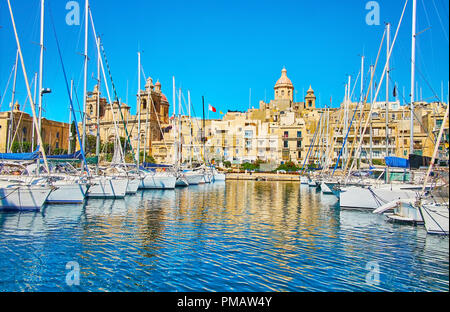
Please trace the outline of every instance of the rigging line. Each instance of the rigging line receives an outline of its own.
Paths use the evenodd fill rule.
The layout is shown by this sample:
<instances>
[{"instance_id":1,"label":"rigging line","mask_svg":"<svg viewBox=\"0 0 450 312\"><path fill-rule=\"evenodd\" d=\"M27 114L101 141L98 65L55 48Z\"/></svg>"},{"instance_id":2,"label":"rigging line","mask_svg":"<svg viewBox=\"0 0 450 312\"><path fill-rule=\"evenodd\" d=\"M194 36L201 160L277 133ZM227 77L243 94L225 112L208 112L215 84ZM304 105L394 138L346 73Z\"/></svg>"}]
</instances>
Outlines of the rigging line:
<instances>
[{"instance_id":1,"label":"rigging line","mask_svg":"<svg viewBox=\"0 0 450 312\"><path fill-rule=\"evenodd\" d=\"M1 110L1 109L4 99L6 95L7 89L8 91L9 84L15 69L15 65L13 65L8 81L6 85L6 86L5 90L1 99L0 106L0 112Z\"/></svg>"},{"instance_id":2,"label":"rigging line","mask_svg":"<svg viewBox=\"0 0 450 312\"><path fill-rule=\"evenodd\" d=\"M416 61L415 67L419 73L423 80L425 80L425 81L430 89L433 93L435 97L439 100L439 98L437 95L437 94L428 82L428 80L429 79L425 78L430 76L427 71L427 66L425 66L425 62L423 58L423 55L420 43L421 42L417 41L417 48L418 52L417 54L420 60L420 62L425 71L425 73L422 72L419 67L417 62Z\"/></svg>"},{"instance_id":3,"label":"rigging line","mask_svg":"<svg viewBox=\"0 0 450 312\"><path fill-rule=\"evenodd\" d=\"M152 96L150 95L151 102L155 112L155 115L157 119L160 130L162 136L163 142L166 148L167 151L168 149L168 145L167 145L165 140L163 131L161 125L159 116L156 110L156 107ZM150 141L151 139L151 132L150 134Z\"/></svg>"},{"instance_id":4,"label":"rigging line","mask_svg":"<svg viewBox=\"0 0 450 312\"><path fill-rule=\"evenodd\" d=\"M194 143L196 143L197 144L194 146L194 154L195 152L195 147L196 146L198 151L198 148L202 148L200 147L204 144L198 139L198 134L197 137L192 136L193 138ZM202 129L199 124L199 120L198 117L195 117L194 119L197 126L197 129ZM197 152L196 159L197 157L197 161L201 162L201 155ZM192 110L195 116L197 115L195 112L195 106L191 104ZM191 118L192 120L192 117Z\"/></svg>"},{"instance_id":5,"label":"rigging line","mask_svg":"<svg viewBox=\"0 0 450 312\"><path fill-rule=\"evenodd\" d=\"M69 95L69 99L73 114L74 120L76 127L75 127L80 146L81 153L86 171L89 177L90 173L86 158L84 153L84 149L83 149L81 137L79 132L78 125L75 112L74 111L73 103L72 98L70 95L70 88L68 82L66 73L62 56L55 26L52 12L51 7L49 7L50 17L57 48L58 53L61 64L62 71L64 76L67 93Z\"/></svg>"},{"instance_id":6,"label":"rigging line","mask_svg":"<svg viewBox=\"0 0 450 312\"><path fill-rule=\"evenodd\" d=\"M433 46L433 37L434 36L430 35L430 45L432 58L433 66L434 71L436 72L436 64L434 61L434 55L435 55ZM422 6L424 10L427 22L428 22L428 26L431 30L432 27L431 24L427 10L425 6L424 0L422 0Z\"/></svg>"},{"instance_id":7,"label":"rigging line","mask_svg":"<svg viewBox=\"0 0 450 312\"><path fill-rule=\"evenodd\" d=\"M11 150L15 139L19 131L20 126L25 112L26 106L27 103L29 98L28 95L27 96L24 102L23 110L21 111L19 120L15 126L15 130L14 134L10 143L9 149ZM36 84L35 78L34 80L33 78L33 82L30 88L34 87ZM23 147L23 137L22 139L22 149Z\"/></svg>"},{"instance_id":8,"label":"rigging line","mask_svg":"<svg viewBox=\"0 0 450 312\"><path fill-rule=\"evenodd\" d=\"M408 4L408 0L406 0L395 34L391 46L390 44L388 55L388 60L391 57L395 43L397 39L398 33L403 19L407 4ZM348 176L349 177L353 168L356 163L356 159L359 159L361 150L361 145L364 139L364 136L361 136L358 146L356 151L354 160L350 167L349 171ZM377 89L374 96L373 104L377 98L380 91L381 84L383 81L388 69L388 65L386 62L380 81L380 85L378 85ZM371 106L368 117L364 125L364 129L361 133L365 133L369 123L371 121L371 117L373 109L373 105ZM344 171L344 175L348 165L348 162L347 161ZM378 54L376 63L375 68L377 67L378 60L379 54ZM353 144L352 149L349 155L352 155L353 149ZM364 105L367 100L368 92L365 100ZM382 41L379 53L380 53L383 41ZM387 34L385 30L383 37ZM361 117L360 124L361 126L362 119Z\"/></svg>"},{"instance_id":9,"label":"rigging line","mask_svg":"<svg viewBox=\"0 0 450 312\"><path fill-rule=\"evenodd\" d=\"M130 136L127 128L127 124L123 116L122 110L121 108L120 101L118 101L118 110L123 124L125 135L133 155L133 159L139 168L139 154L137 159L136 159L132 145L130 140ZM119 132L116 121L114 111L113 103L111 103L111 100L108 85L104 68L103 62L100 62L103 75L105 81L105 85L108 97L109 105L110 105L112 114L115 131L117 132L116 134L119 138ZM98 38L95 28L92 12L89 7L89 11L88 11L91 23L93 33L95 38ZM96 46L98 54L100 54L100 49L104 50L101 42L99 43L97 39ZM115 93L116 99L118 99L117 94L112 80L111 83ZM103 53L104 57L106 63L106 53ZM111 74L109 71L110 79L113 80ZM122 150L122 146L120 143L120 147ZM140 94L137 95L140 97ZM137 138L140 140L140 137Z\"/></svg>"},{"instance_id":10,"label":"rigging line","mask_svg":"<svg viewBox=\"0 0 450 312\"><path fill-rule=\"evenodd\" d=\"M111 81L111 83L113 90L115 98L115 102L116 101L118 100L118 96L113 79L110 66L109 65L108 60L106 56L106 54L102 41L100 41L100 45L101 51L105 60L105 62L108 72L109 77ZM120 102L119 105L120 107Z\"/></svg>"},{"instance_id":11,"label":"rigging line","mask_svg":"<svg viewBox=\"0 0 450 312\"><path fill-rule=\"evenodd\" d=\"M359 110L359 105L361 104L359 101L355 108L354 113L347 132L345 139L343 140L343 144L338 157L335 167L333 171L332 176L333 177L338 167L339 161L343 153L344 148L351 130L352 129L352 125L355 118L356 114ZM348 155L346 156L350 158L352 154L353 150L353 148ZM357 133L356 129L355 127L354 141L356 141L356 139L355 137ZM365 133L364 134L363 132L362 137L364 137ZM357 155L353 156L354 157Z\"/></svg>"},{"instance_id":12,"label":"rigging line","mask_svg":"<svg viewBox=\"0 0 450 312\"><path fill-rule=\"evenodd\" d=\"M448 43L449 41L448 35L447 33L444 26L438 10L437 8L434 0L432 0L433 4L439 20L441 26L444 33L445 37L447 41Z\"/></svg>"},{"instance_id":13,"label":"rigging line","mask_svg":"<svg viewBox=\"0 0 450 312\"><path fill-rule=\"evenodd\" d=\"M84 117L83 116L83 110L81 108L80 103L78 97L77 91L77 87L75 85L74 87L74 91L73 93L75 94L75 98L78 106L78 111L76 111L80 113L80 118ZM77 124L76 126L78 126Z\"/></svg>"},{"instance_id":14,"label":"rigging line","mask_svg":"<svg viewBox=\"0 0 450 312\"><path fill-rule=\"evenodd\" d=\"M305 166L307 162L308 161L312 151L312 148L314 151L315 140L318 132L319 126L321 122L323 115L322 113L318 124L319 125L317 125L313 136L313 140L310 144L306 157L301 170L302 174L303 174L305 170Z\"/></svg>"},{"instance_id":15,"label":"rigging line","mask_svg":"<svg viewBox=\"0 0 450 312\"><path fill-rule=\"evenodd\" d=\"M85 17L86 12L84 10L83 13L80 26L79 27L78 38L77 43L75 49L75 51L78 51L79 47L80 47L81 35L84 29Z\"/></svg>"},{"instance_id":16,"label":"rigging line","mask_svg":"<svg viewBox=\"0 0 450 312\"><path fill-rule=\"evenodd\" d=\"M435 143L437 138L436 137L433 133L434 139L431 137L429 132L428 131L424 126L422 122L416 114L414 111L413 116L419 124L424 132L427 134L428 139ZM401 97L404 101L406 100L403 95ZM433 112L436 114L435 110L433 105ZM392 82L394 82L393 80Z\"/></svg>"},{"instance_id":17,"label":"rigging line","mask_svg":"<svg viewBox=\"0 0 450 312\"><path fill-rule=\"evenodd\" d=\"M445 2L442 0L441 1L442 7L444 7L444 10L443 10L447 18L447 20L449 20L449 16L448 13L449 9L445 6Z\"/></svg>"},{"instance_id":18,"label":"rigging line","mask_svg":"<svg viewBox=\"0 0 450 312\"><path fill-rule=\"evenodd\" d=\"M433 95L437 100L441 101L440 97L437 94L431 85L429 81L425 76L425 75L415 63L415 68L417 73L419 74L426 84L430 90L433 94ZM405 53L405 49L401 43L399 43L399 48L403 54L407 54ZM422 63L424 63L422 57L422 53L420 53L421 52L419 43L418 42L418 47L419 51L420 52L418 54L421 59ZM409 61L406 62L410 65L412 64L412 60L409 56ZM404 101L407 103L409 103L409 99L408 101ZM442 99L442 102L444 102L444 99Z\"/></svg>"},{"instance_id":19,"label":"rigging line","mask_svg":"<svg viewBox=\"0 0 450 312\"><path fill-rule=\"evenodd\" d=\"M192 143L196 143L196 146L200 146L201 145L198 139L199 138L194 137L192 131L193 133L193 129L192 124L193 126L192 120L192 116L190 119L191 128L190 135L191 137L193 142ZM199 124L199 121L196 117L195 119L195 123L198 129L202 129L201 128ZM188 105L186 102L185 98L183 93L181 93L181 95L186 106ZM202 161L201 160L198 154L197 156L197 160L200 161ZM192 108L195 115L195 111L192 104ZM191 147L192 148L194 146L191 146ZM195 144L191 144L193 145ZM183 110L183 107L182 108Z\"/></svg>"}]
</instances>

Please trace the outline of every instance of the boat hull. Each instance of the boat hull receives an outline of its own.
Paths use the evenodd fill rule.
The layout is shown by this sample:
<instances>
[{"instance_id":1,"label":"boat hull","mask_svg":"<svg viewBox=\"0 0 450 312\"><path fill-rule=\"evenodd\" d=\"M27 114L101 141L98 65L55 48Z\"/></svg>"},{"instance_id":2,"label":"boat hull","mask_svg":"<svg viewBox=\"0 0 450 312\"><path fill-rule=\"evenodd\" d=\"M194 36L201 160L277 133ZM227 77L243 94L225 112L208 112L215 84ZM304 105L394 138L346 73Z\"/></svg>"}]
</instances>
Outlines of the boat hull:
<instances>
[{"instance_id":1,"label":"boat hull","mask_svg":"<svg viewBox=\"0 0 450 312\"><path fill-rule=\"evenodd\" d=\"M214 182L223 181L227 180L226 179L226 175L222 173L216 173L218 174L214 174L213 178Z\"/></svg>"},{"instance_id":2,"label":"boat hull","mask_svg":"<svg viewBox=\"0 0 450 312\"><path fill-rule=\"evenodd\" d=\"M447 205L429 205L423 204L419 209L424 222L425 227L428 233L430 234L449 235L449 209Z\"/></svg>"},{"instance_id":3,"label":"boat hull","mask_svg":"<svg viewBox=\"0 0 450 312\"><path fill-rule=\"evenodd\" d=\"M17 210L21 211L32 210L41 210L45 203L47 199L52 191L52 188L47 186L12 186L10 187L4 187L0 188L0 210Z\"/></svg>"},{"instance_id":4,"label":"boat hull","mask_svg":"<svg viewBox=\"0 0 450 312\"><path fill-rule=\"evenodd\" d=\"M340 208L357 209L368 209L373 211L387 203L397 200L408 199L412 199L416 197L416 193L414 191L406 190L400 190L387 188L369 188L353 186L352 187L342 188L339 195L340 199Z\"/></svg>"},{"instance_id":5,"label":"boat hull","mask_svg":"<svg viewBox=\"0 0 450 312\"><path fill-rule=\"evenodd\" d=\"M176 185L176 180L178 179L174 176L163 176L151 175L147 175L142 179L139 187L142 189L175 189Z\"/></svg>"},{"instance_id":6,"label":"boat hull","mask_svg":"<svg viewBox=\"0 0 450 312\"><path fill-rule=\"evenodd\" d=\"M176 183L176 187L185 187L189 186L189 184L186 178L182 177L184 178L179 177L181 178L177 178Z\"/></svg>"},{"instance_id":7,"label":"boat hull","mask_svg":"<svg viewBox=\"0 0 450 312\"><path fill-rule=\"evenodd\" d=\"M197 185L203 183L204 183L204 179L203 174L186 174L185 176L189 185Z\"/></svg>"},{"instance_id":8,"label":"boat hull","mask_svg":"<svg viewBox=\"0 0 450 312\"><path fill-rule=\"evenodd\" d=\"M115 199L123 199L126 195L127 187L128 183L128 179L100 179L92 181L95 183L90 188L88 192L88 198L94 198Z\"/></svg>"},{"instance_id":9,"label":"boat hull","mask_svg":"<svg viewBox=\"0 0 450 312\"><path fill-rule=\"evenodd\" d=\"M67 183L69 184L56 185L56 189L52 192L50 194L47 199L47 204L80 204L84 203L88 189L87 185L75 183L71 184Z\"/></svg>"},{"instance_id":10,"label":"boat hull","mask_svg":"<svg viewBox=\"0 0 450 312\"><path fill-rule=\"evenodd\" d=\"M332 195L334 194L332 190L333 189L330 189L326 183L322 182L321 185L321 190L323 194Z\"/></svg>"},{"instance_id":11,"label":"boat hull","mask_svg":"<svg viewBox=\"0 0 450 312\"><path fill-rule=\"evenodd\" d=\"M130 179L129 178L127 187L126 192L126 194L131 194L129 195L135 194L137 193L140 183L140 179L136 178L137 179Z\"/></svg>"},{"instance_id":12,"label":"boat hull","mask_svg":"<svg viewBox=\"0 0 450 312\"><path fill-rule=\"evenodd\" d=\"M301 184L308 185L309 183L309 179L307 177L301 176L300 178L300 182Z\"/></svg>"}]
</instances>

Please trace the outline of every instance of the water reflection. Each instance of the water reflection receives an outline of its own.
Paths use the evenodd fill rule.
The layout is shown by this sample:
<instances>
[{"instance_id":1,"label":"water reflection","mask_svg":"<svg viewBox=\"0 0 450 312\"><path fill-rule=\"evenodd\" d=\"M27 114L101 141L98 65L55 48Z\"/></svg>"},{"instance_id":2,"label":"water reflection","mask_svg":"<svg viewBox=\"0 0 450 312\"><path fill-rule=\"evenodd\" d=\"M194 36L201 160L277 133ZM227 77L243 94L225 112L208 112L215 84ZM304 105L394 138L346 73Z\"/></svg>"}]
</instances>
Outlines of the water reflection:
<instances>
[{"instance_id":1,"label":"water reflection","mask_svg":"<svg viewBox=\"0 0 450 312\"><path fill-rule=\"evenodd\" d=\"M145 191L121 200L89 200L85 205L63 206L48 206L40 213L0 213L0 270L1 290L20 291L222 291L388 291L448 290L448 240L427 235L424 229L390 224L380 216L358 211L341 211L334 196L325 195L299 183L278 182L230 181L168 191ZM69 261L79 261L82 276L80 287L65 286L65 264ZM380 264L381 280L379 285L366 284L367 264L370 260Z\"/></svg>"}]
</instances>

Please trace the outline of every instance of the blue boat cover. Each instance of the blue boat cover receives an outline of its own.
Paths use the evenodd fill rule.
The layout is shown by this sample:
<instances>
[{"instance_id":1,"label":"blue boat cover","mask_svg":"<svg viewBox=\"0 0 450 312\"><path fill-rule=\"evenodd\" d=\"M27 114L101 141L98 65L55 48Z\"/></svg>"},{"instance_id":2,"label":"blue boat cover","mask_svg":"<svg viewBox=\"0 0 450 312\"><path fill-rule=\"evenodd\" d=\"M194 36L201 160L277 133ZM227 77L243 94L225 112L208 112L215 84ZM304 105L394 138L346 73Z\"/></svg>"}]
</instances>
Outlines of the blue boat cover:
<instances>
[{"instance_id":1,"label":"blue boat cover","mask_svg":"<svg viewBox=\"0 0 450 312\"><path fill-rule=\"evenodd\" d=\"M143 167L146 169L151 168L170 168L173 166L168 165L164 165L149 163L143 163Z\"/></svg>"},{"instance_id":2,"label":"blue boat cover","mask_svg":"<svg viewBox=\"0 0 450 312\"><path fill-rule=\"evenodd\" d=\"M387 166L389 167L404 168L409 168L409 160L404 158L394 157L385 157L385 161Z\"/></svg>"},{"instance_id":3,"label":"blue boat cover","mask_svg":"<svg viewBox=\"0 0 450 312\"><path fill-rule=\"evenodd\" d=\"M81 160L83 159L81 151L79 151L73 154L65 155L50 156L47 156L48 159L63 160L72 160L76 159L77 160Z\"/></svg>"},{"instance_id":4,"label":"blue boat cover","mask_svg":"<svg viewBox=\"0 0 450 312\"><path fill-rule=\"evenodd\" d=\"M9 160L24 161L28 161L35 160L39 158L39 154L38 150L32 153L6 153L4 154L0 153L0 160Z\"/></svg>"}]
</instances>

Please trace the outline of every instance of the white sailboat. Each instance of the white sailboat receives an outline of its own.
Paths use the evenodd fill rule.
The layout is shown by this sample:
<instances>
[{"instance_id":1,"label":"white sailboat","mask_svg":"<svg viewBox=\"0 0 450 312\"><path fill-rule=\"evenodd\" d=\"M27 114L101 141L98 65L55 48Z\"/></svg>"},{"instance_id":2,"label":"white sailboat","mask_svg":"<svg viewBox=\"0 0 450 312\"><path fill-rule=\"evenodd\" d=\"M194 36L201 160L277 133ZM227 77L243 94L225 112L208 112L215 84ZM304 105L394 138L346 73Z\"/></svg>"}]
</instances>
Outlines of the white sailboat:
<instances>
[{"instance_id":1,"label":"white sailboat","mask_svg":"<svg viewBox=\"0 0 450 312\"><path fill-rule=\"evenodd\" d=\"M11 183L7 181L0 181L0 210L4 209L25 210L31 209L35 210L39 210L42 208L53 189L53 186L43 185L33 185L20 183ZM17 46L17 54L21 64L26 87L27 95L29 99L33 118L33 125L37 133L37 138L47 174L49 173L49 168L41 135L39 131L39 125L35 109L35 104L32 96L24 61L20 43L16 27L13 13L10 1L8 1L8 5ZM41 25L43 21L43 1L41 1ZM42 34L43 30L41 26L41 42L42 44Z\"/></svg>"},{"instance_id":2,"label":"white sailboat","mask_svg":"<svg viewBox=\"0 0 450 312\"><path fill-rule=\"evenodd\" d=\"M145 175L141 178L141 182L139 188L144 189L175 189L177 180L176 176L172 173L168 172L155 172L141 171Z\"/></svg>"},{"instance_id":3,"label":"white sailboat","mask_svg":"<svg viewBox=\"0 0 450 312\"><path fill-rule=\"evenodd\" d=\"M425 227L428 233L431 234L449 235L449 208L448 203L439 204L437 203L433 203L431 204L424 204L420 206L420 213L424 221Z\"/></svg>"},{"instance_id":4,"label":"white sailboat","mask_svg":"<svg viewBox=\"0 0 450 312\"><path fill-rule=\"evenodd\" d=\"M50 186L42 185L26 185L15 183L11 183L4 181L0 181L0 210L17 210L21 211L26 210L41 210L45 204L48 197L54 188Z\"/></svg>"},{"instance_id":5,"label":"white sailboat","mask_svg":"<svg viewBox=\"0 0 450 312\"><path fill-rule=\"evenodd\" d=\"M125 198L127 192L128 180L127 178L111 177L105 176L107 177L95 177L90 181L94 184L89 188L88 194L88 198L94 198L117 199L121 199Z\"/></svg>"}]
</instances>

